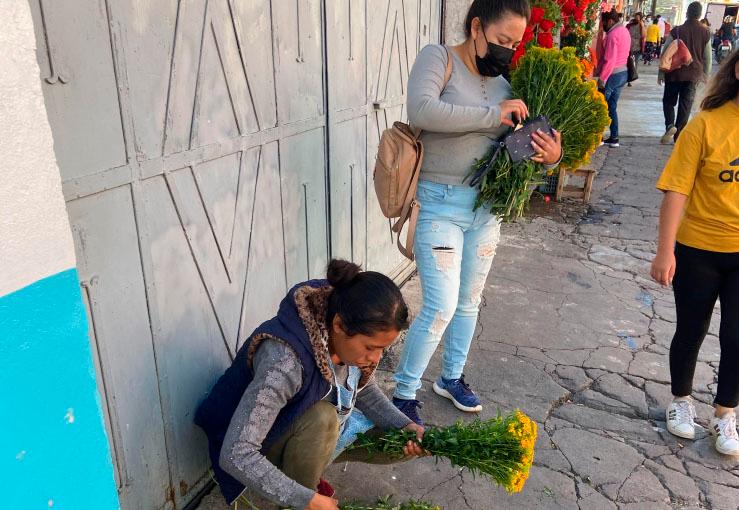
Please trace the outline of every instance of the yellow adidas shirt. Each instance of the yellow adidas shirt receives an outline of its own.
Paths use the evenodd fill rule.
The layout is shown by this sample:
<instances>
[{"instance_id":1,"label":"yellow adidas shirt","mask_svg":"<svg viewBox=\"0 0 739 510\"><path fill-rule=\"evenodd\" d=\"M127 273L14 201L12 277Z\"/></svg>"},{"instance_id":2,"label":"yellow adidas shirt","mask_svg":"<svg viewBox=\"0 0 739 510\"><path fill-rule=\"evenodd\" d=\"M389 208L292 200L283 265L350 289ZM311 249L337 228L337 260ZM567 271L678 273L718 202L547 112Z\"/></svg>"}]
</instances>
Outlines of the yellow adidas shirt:
<instances>
[{"instance_id":1,"label":"yellow adidas shirt","mask_svg":"<svg viewBox=\"0 0 739 510\"><path fill-rule=\"evenodd\" d=\"M734 101L730 101L713 111L702 111L692 119L681 133L670 158L657 184L657 188L664 191L675 191L689 197L677 237L678 242L691 247L710 251L730 253L739 252L739 105Z\"/></svg>"},{"instance_id":2,"label":"yellow adidas shirt","mask_svg":"<svg viewBox=\"0 0 739 510\"><path fill-rule=\"evenodd\" d=\"M652 24L647 27L646 42L655 43L659 42L660 37L659 28L657 24Z\"/></svg>"}]
</instances>

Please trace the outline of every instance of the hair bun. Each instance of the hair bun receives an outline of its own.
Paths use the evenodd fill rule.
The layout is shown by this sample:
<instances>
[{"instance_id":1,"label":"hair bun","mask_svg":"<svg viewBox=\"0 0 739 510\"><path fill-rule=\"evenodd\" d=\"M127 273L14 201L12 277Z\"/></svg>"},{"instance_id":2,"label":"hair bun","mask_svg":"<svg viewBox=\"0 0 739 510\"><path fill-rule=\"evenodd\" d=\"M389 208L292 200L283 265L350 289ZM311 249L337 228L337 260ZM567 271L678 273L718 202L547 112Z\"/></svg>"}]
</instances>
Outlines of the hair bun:
<instances>
[{"instance_id":1,"label":"hair bun","mask_svg":"<svg viewBox=\"0 0 739 510\"><path fill-rule=\"evenodd\" d=\"M327 278L330 284L335 288L345 287L351 284L359 273L361 272L361 267L354 263L344 260L334 259L329 262L327 273Z\"/></svg>"}]
</instances>

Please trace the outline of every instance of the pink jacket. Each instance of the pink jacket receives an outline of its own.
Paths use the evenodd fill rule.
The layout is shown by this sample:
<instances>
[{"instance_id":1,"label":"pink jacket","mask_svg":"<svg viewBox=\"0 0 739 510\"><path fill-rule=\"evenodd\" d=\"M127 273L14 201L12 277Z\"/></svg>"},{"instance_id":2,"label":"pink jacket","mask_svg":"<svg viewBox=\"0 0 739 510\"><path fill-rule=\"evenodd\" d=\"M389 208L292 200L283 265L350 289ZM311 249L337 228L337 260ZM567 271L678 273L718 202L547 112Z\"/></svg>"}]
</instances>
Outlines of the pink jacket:
<instances>
[{"instance_id":1,"label":"pink jacket","mask_svg":"<svg viewBox=\"0 0 739 510\"><path fill-rule=\"evenodd\" d=\"M595 75L599 77L605 84L612 74L616 71L626 70L627 62L630 51L631 41L630 32L622 25L620 24L615 26L606 34L603 53L599 61Z\"/></svg>"}]
</instances>

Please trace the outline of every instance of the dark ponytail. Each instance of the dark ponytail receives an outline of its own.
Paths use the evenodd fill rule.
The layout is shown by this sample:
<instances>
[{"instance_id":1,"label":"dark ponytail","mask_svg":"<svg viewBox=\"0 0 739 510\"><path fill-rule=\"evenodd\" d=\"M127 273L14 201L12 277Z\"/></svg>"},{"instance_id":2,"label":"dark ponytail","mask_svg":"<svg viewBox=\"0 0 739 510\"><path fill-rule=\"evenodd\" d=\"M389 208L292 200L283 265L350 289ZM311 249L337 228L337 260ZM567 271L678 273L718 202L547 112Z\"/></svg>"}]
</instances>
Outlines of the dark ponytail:
<instances>
[{"instance_id":1,"label":"dark ponytail","mask_svg":"<svg viewBox=\"0 0 739 510\"><path fill-rule=\"evenodd\" d=\"M329 297L326 320L329 330L336 315L340 316L344 331L349 336L360 334L371 336L376 333L394 330L399 331L408 328L408 310L398 287L391 279L380 273L372 271L361 271L360 266L347 261L335 259L328 264L327 278L333 289Z\"/></svg>"},{"instance_id":2,"label":"dark ponytail","mask_svg":"<svg viewBox=\"0 0 739 510\"><path fill-rule=\"evenodd\" d=\"M469 9L466 17L464 26L466 37L471 37L471 30L472 20L477 17L484 27L499 20L509 14L518 15L525 18L528 22L531 12L530 5L528 0L474 0Z\"/></svg>"}]
</instances>

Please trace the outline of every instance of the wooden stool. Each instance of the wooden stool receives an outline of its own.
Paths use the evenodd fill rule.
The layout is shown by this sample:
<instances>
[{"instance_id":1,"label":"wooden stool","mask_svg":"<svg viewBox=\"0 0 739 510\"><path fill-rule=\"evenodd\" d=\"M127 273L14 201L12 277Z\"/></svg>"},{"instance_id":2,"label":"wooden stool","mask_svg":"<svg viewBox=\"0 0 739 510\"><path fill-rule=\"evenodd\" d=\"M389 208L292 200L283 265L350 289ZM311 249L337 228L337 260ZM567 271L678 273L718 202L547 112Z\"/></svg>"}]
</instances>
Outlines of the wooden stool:
<instances>
[{"instance_id":1,"label":"wooden stool","mask_svg":"<svg viewBox=\"0 0 739 510\"><path fill-rule=\"evenodd\" d=\"M560 169L555 199L559 201L565 198L571 198L582 199L584 203L589 203L593 182L597 173L596 169L586 168L580 168L578 169ZM567 184L568 178L572 176L584 177L584 186L582 187Z\"/></svg>"}]
</instances>

